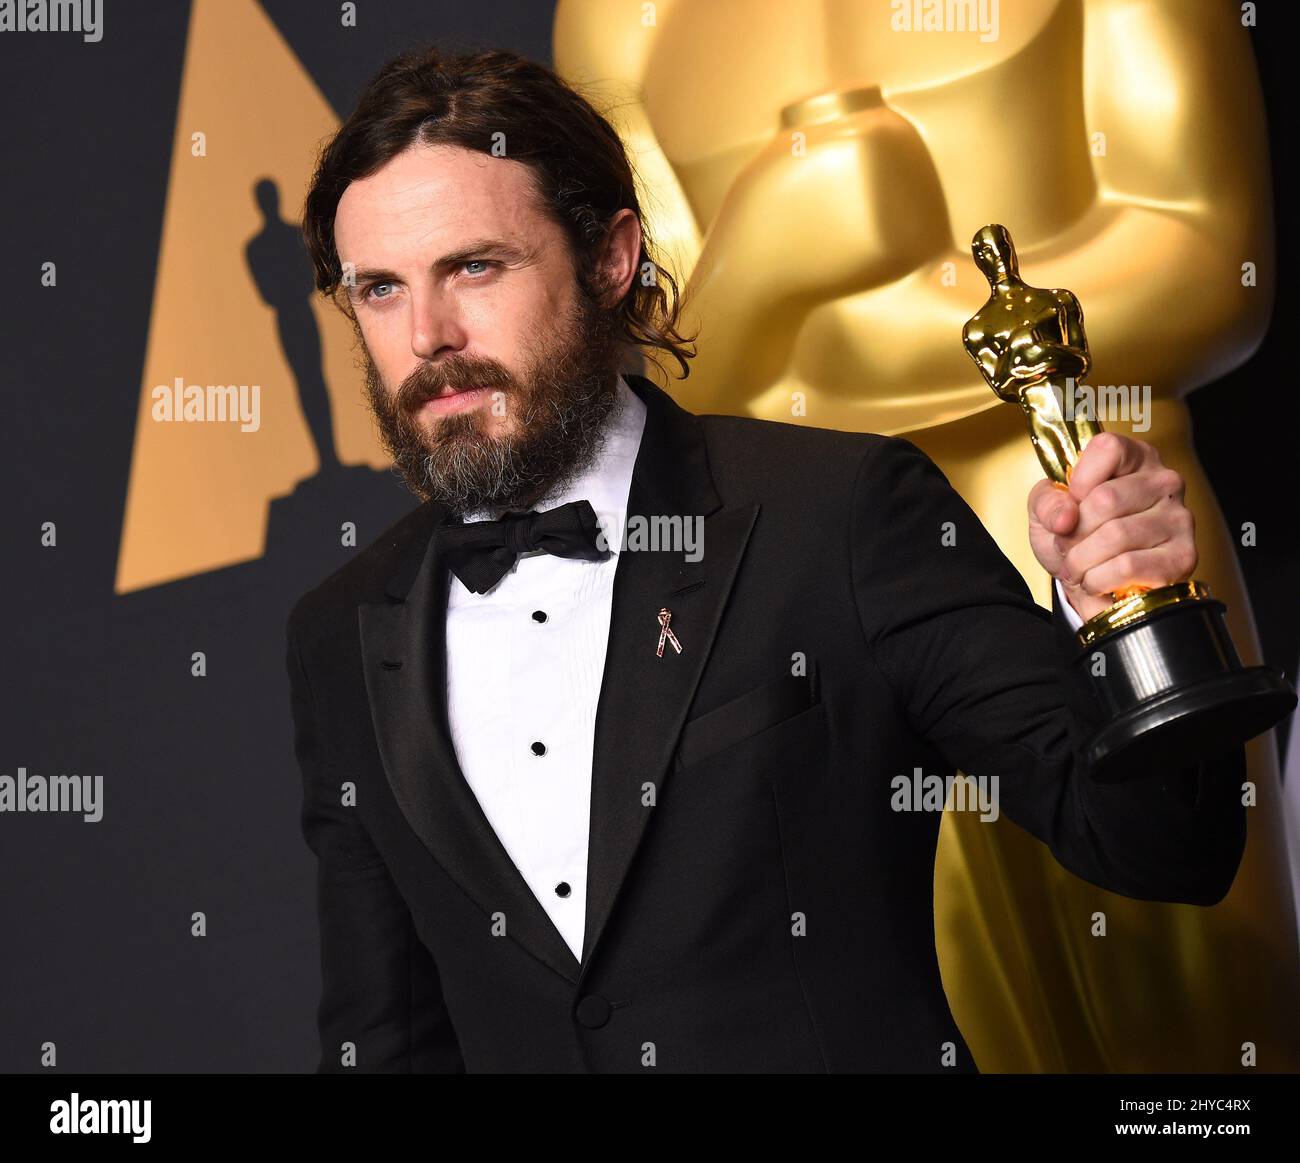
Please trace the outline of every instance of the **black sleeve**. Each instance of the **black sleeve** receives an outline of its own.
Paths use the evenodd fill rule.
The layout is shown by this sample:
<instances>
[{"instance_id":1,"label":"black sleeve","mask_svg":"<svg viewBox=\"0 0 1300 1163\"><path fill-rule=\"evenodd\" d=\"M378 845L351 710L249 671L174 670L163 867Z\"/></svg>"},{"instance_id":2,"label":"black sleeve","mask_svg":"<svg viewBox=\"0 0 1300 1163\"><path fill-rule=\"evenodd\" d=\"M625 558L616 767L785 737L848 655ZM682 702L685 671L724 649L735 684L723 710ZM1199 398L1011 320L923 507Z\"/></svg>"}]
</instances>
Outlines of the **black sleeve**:
<instances>
[{"instance_id":1,"label":"black sleeve","mask_svg":"<svg viewBox=\"0 0 1300 1163\"><path fill-rule=\"evenodd\" d=\"M431 955L416 934L407 906L352 806L343 806L340 780L328 777L314 704L294 629L296 607L287 627L287 666L290 682L295 752L303 780L301 827L308 845L317 858L317 896L322 987L317 1013L321 1055L315 1073L387 1073L464 1072L462 1058L443 999L438 973ZM344 1065L344 1043L355 1045L355 1065Z\"/></svg>"},{"instance_id":2,"label":"black sleeve","mask_svg":"<svg viewBox=\"0 0 1300 1163\"><path fill-rule=\"evenodd\" d=\"M925 453L903 437L881 437L863 454L853 495L850 542L852 580L860 622L870 651L914 730L963 773L998 778L1000 810L1048 846L1061 866L1093 884L1128 897L1209 906L1221 901L1233 883L1247 840L1241 787L1246 778L1245 746L1230 748L1188 768L1153 770L1115 784L1096 782L1084 769L1082 745L1101 720L1085 679L1067 666L1076 649L1072 631L1054 596L1051 615L1034 601L1024 580L943 473ZM1026 498L1008 495L1005 502L1027 513Z\"/></svg>"}]
</instances>

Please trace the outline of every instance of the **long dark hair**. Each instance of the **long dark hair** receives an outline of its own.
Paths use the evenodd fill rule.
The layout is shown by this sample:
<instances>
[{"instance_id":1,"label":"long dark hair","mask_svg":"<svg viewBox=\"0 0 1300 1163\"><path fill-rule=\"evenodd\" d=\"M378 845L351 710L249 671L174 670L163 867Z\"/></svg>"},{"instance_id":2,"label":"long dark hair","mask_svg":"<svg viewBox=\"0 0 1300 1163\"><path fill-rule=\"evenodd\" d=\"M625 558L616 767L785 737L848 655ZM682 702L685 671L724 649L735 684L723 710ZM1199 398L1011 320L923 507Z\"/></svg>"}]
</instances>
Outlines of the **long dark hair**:
<instances>
[{"instance_id":1,"label":"long dark hair","mask_svg":"<svg viewBox=\"0 0 1300 1163\"><path fill-rule=\"evenodd\" d=\"M633 173L622 142L607 120L554 72L515 53L498 49L457 55L431 48L399 56L383 66L368 84L353 112L321 150L303 210L303 234L315 271L315 286L353 318L346 296L337 295L343 274L334 239L334 220L340 198L350 182L369 176L412 144L451 145L490 154L504 133L509 157L530 167L543 208L562 226L569 241L578 278L589 295L598 292L593 277L595 258L611 218L622 208L632 209L643 228L637 275L618 309L621 338L646 349L658 349L677 359L684 379L695 351L676 329L681 298L671 273L656 261L634 187Z\"/></svg>"}]
</instances>

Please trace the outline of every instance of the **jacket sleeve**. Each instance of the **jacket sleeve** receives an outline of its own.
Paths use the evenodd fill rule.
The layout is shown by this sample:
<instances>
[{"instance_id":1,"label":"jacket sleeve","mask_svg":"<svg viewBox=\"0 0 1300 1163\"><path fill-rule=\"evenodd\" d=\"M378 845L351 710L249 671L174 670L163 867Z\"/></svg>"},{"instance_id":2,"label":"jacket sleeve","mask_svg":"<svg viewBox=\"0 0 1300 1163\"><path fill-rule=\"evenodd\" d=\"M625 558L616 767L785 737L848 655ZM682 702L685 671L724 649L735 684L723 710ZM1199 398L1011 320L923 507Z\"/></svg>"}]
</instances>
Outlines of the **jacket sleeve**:
<instances>
[{"instance_id":1,"label":"jacket sleeve","mask_svg":"<svg viewBox=\"0 0 1300 1163\"><path fill-rule=\"evenodd\" d=\"M1245 747L1237 745L1188 768L1151 770L1114 784L1097 782L1084 771L1083 744L1102 720L1084 678L1067 665L1077 649L1057 594L1052 615L1036 603L1022 577L938 467L921 449L902 437L877 437L862 456L853 493L850 541L851 574L857 610L867 645L914 731L938 750L949 764L972 776L996 777L1000 810L1048 846L1061 866L1093 884L1128 897L1209 906L1221 901L1233 883L1246 841L1246 815L1240 792L1246 776ZM1008 495L1005 503L1027 513L1025 498Z\"/></svg>"},{"instance_id":2,"label":"jacket sleeve","mask_svg":"<svg viewBox=\"0 0 1300 1163\"><path fill-rule=\"evenodd\" d=\"M320 728L295 629L297 606L287 625L286 665L289 673L295 752L303 780L301 826L306 842L318 860L316 881L322 990L316 1014L321 1050L315 1073L423 1073L463 1072L463 1059L444 1003L438 973L431 954L419 939L405 903L353 807L344 806L340 779L329 776ZM345 1043L355 1045L354 1065L344 1064Z\"/></svg>"}]
</instances>

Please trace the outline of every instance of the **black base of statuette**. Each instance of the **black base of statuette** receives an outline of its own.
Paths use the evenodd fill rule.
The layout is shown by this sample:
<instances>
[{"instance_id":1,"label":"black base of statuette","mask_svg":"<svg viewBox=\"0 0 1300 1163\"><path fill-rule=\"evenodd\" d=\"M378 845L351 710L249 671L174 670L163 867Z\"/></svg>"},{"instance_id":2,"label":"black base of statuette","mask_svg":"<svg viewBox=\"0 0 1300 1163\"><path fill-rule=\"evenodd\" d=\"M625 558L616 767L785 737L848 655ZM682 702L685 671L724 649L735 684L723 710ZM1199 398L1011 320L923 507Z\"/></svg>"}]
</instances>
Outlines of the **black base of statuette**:
<instances>
[{"instance_id":1,"label":"black base of statuette","mask_svg":"<svg viewBox=\"0 0 1300 1163\"><path fill-rule=\"evenodd\" d=\"M1279 669L1265 666L1243 667L1227 628L1224 603L1209 597L1168 606L1102 635L1083 649L1073 665L1086 677L1106 721L1086 744L1084 757L1093 778L1107 783L1173 770L1241 745L1272 727L1297 707L1297 693Z\"/></svg>"}]
</instances>

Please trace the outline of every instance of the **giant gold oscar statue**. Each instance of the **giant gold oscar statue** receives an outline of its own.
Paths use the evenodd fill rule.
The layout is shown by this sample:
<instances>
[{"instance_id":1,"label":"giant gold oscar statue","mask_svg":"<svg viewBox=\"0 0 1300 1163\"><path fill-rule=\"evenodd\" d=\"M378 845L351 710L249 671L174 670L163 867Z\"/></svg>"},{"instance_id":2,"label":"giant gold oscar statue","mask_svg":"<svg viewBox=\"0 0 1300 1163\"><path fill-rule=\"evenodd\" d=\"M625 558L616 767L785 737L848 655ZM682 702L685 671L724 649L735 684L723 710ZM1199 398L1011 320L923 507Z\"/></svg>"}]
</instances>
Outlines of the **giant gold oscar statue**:
<instances>
[{"instance_id":1,"label":"giant gold oscar statue","mask_svg":"<svg viewBox=\"0 0 1300 1163\"><path fill-rule=\"evenodd\" d=\"M1272 308L1272 227L1264 115L1251 47L1237 6L1213 0L1013 0L956 7L991 17L978 29L933 27L924 5L877 0L558 0L553 41L556 68L606 112L629 144L652 234L687 291L683 330L700 338L689 379L666 384L686 408L906 436L938 462L1046 606L1051 585L1029 550L1023 499L1042 472L1015 409L1003 408L954 342L984 281L969 262L968 239L987 221L1014 221L1026 279L1073 288L1087 304L1097 365L1152 388L1150 413L1108 426L1148 439L1187 482L1185 501L1197 514L1199 573L1228 607L1228 626L1246 664L1259 663L1259 645L1231 537L1193 449L1185 395L1243 363L1258 345ZM1300 1070L1296 934L1282 829L1276 744L1270 730L1246 746L1256 796L1244 861L1229 897L1212 909L1129 900L1075 879L1035 840L1006 820L984 825L968 812L945 814L935 868L936 941L949 1002L982 1071L1237 1071L1250 1042L1261 1070ZM1152 324L1151 303L1177 301ZM1093 936L1097 913L1106 915L1106 937Z\"/></svg>"}]
</instances>

